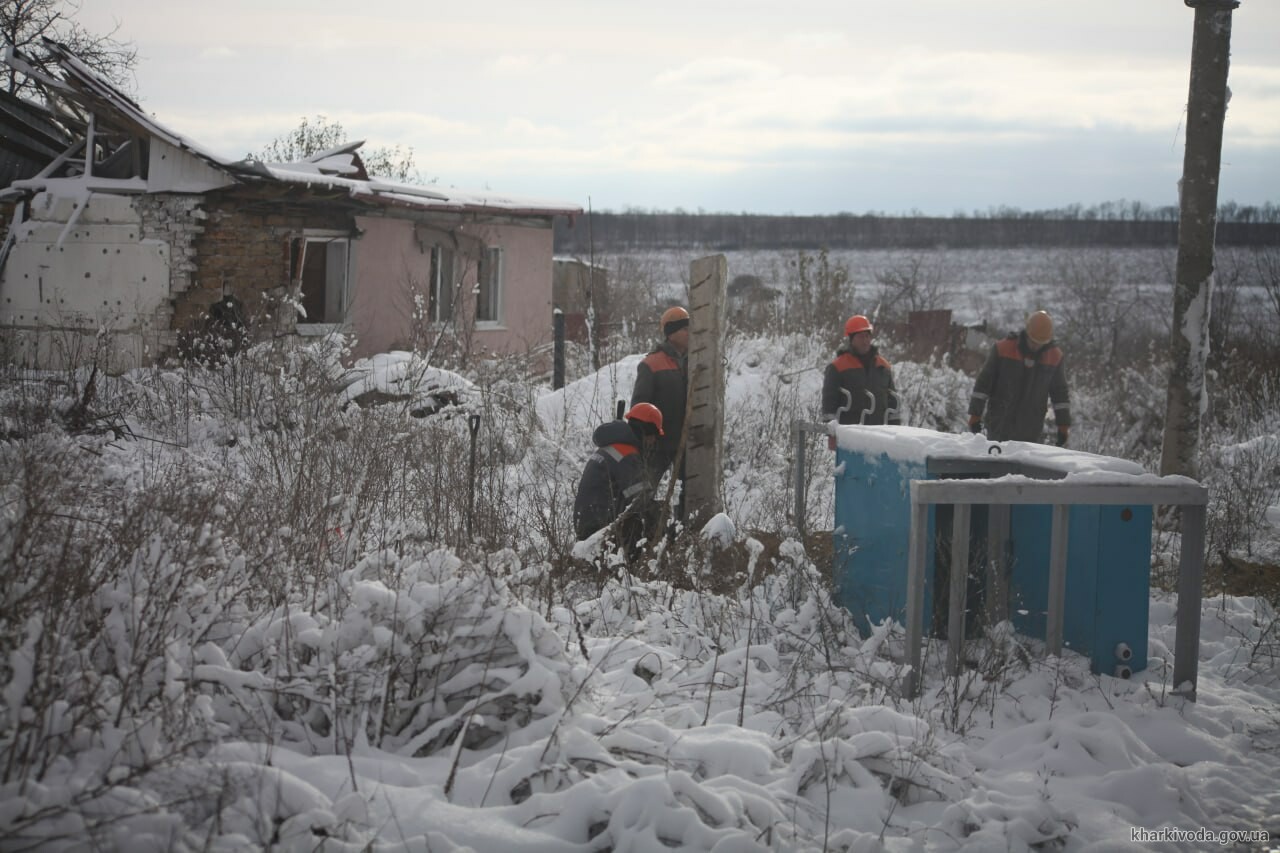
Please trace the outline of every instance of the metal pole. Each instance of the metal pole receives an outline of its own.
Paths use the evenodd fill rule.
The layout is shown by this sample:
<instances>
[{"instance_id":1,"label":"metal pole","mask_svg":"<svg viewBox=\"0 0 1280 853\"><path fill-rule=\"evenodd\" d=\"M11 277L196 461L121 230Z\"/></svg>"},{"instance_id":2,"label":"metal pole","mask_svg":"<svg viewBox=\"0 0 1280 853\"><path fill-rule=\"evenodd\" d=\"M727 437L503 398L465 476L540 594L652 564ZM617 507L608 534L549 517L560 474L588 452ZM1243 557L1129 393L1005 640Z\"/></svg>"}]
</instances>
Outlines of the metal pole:
<instances>
[{"instance_id":1,"label":"metal pole","mask_svg":"<svg viewBox=\"0 0 1280 853\"><path fill-rule=\"evenodd\" d=\"M988 507L988 525L985 551L986 563L986 588L985 609L988 627L993 626L1008 619L1009 540L1011 517L1010 506L1006 504L993 504Z\"/></svg>"},{"instance_id":2,"label":"metal pole","mask_svg":"<svg viewBox=\"0 0 1280 853\"><path fill-rule=\"evenodd\" d=\"M966 600L969 565L969 549L971 504L953 504L953 515L949 593L949 607L947 671L953 677L959 673L960 653L964 641Z\"/></svg>"},{"instance_id":3,"label":"metal pole","mask_svg":"<svg viewBox=\"0 0 1280 853\"><path fill-rule=\"evenodd\" d=\"M475 497L475 485L476 479L475 475L477 460L477 437L481 419L480 414L472 414L469 418L470 443L469 482L469 498L466 524L468 539L472 538Z\"/></svg>"},{"instance_id":4,"label":"metal pole","mask_svg":"<svg viewBox=\"0 0 1280 853\"><path fill-rule=\"evenodd\" d=\"M794 515L797 530L803 537L804 531L807 500L805 484L806 453L807 437L800 418L792 421L792 429L796 444L794 483L795 494Z\"/></svg>"},{"instance_id":5,"label":"metal pole","mask_svg":"<svg viewBox=\"0 0 1280 853\"><path fill-rule=\"evenodd\" d=\"M553 389L563 388L565 384L565 318L563 312L557 307L553 312Z\"/></svg>"},{"instance_id":6,"label":"metal pole","mask_svg":"<svg viewBox=\"0 0 1280 853\"><path fill-rule=\"evenodd\" d=\"M1046 620L1046 648L1049 655L1060 656L1063 642L1065 594L1070 505L1054 504L1052 510L1048 599L1048 610Z\"/></svg>"},{"instance_id":7,"label":"metal pole","mask_svg":"<svg viewBox=\"0 0 1280 853\"><path fill-rule=\"evenodd\" d=\"M1178 584L1178 604L1176 614L1174 671L1173 675L1174 691L1178 692L1185 683L1190 687L1178 693L1191 701L1196 701L1205 539L1206 509L1205 505L1185 505L1180 508L1181 518L1180 528L1181 538Z\"/></svg>"},{"instance_id":8,"label":"metal pole","mask_svg":"<svg viewBox=\"0 0 1280 853\"><path fill-rule=\"evenodd\" d=\"M924 607L925 564L927 548L928 518L928 504L921 502L917 494L918 480L910 483L911 511L910 534L908 554L907 600L906 605L907 662L910 668L904 681L904 696L913 699L922 683L922 642Z\"/></svg>"}]
</instances>

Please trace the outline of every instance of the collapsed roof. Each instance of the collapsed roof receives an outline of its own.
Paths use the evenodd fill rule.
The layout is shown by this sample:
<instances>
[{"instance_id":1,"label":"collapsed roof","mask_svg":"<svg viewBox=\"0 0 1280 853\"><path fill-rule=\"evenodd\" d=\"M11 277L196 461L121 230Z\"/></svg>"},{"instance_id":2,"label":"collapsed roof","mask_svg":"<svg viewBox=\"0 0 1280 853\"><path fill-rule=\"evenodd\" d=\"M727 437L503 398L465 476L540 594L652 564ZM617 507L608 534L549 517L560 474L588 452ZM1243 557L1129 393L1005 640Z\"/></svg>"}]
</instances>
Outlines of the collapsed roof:
<instances>
[{"instance_id":1,"label":"collapsed roof","mask_svg":"<svg viewBox=\"0 0 1280 853\"><path fill-rule=\"evenodd\" d=\"M422 210L543 216L580 214L580 205L392 181L368 175L358 153L362 141L351 142L291 163L266 163L253 159L232 160L221 156L161 124L124 93L88 67L65 46L45 38L44 45L58 73L43 72L11 46L5 48L5 64L28 76L45 101L42 105L24 101L0 110L6 137L21 135L39 141L24 156L48 161L39 173L10 181L0 197L20 197L69 183L82 185L79 191L132 193L162 191L204 192L225 186L263 184L349 196L357 204L413 208ZM151 176L153 147L169 147L186 153L204 167L201 175L169 176L161 187Z\"/></svg>"}]
</instances>

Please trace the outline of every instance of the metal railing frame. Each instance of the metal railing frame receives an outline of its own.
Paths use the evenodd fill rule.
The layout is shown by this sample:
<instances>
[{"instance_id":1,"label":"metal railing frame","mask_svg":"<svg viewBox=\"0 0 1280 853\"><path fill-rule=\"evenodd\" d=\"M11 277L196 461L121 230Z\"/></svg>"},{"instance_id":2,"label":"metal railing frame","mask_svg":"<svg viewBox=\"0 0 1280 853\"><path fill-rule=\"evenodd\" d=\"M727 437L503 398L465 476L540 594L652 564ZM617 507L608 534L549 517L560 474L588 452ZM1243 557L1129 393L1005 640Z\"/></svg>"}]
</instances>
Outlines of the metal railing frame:
<instances>
[{"instance_id":1,"label":"metal railing frame","mask_svg":"<svg viewBox=\"0 0 1280 853\"><path fill-rule=\"evenodd\" d=\"M829 433L829 422L811 422L796 418L792 423L792 437L795 444L795 460L793 466L794 504L794 522L797 530L802 536L805 532L805 524L807 505L806 474L808 433L819 433L825 435Z\"/></svg>"},{"instance_id":2,"label":"metal railing frame","mask_svg":"<svg viewBox=\"0 0 1280 853\"><path fill-rule=\"evenodd\" d=\"M1174 649L1173 692L1195 702L1196 696L1208 489L1192 480L1179 477L1151 477L1133 483L1096 483L1034 480L1025 478L916 480L910 482L911 515L908 563L906 629L908 670L904 678L903 695L914 698L920 686L924 618L923 607L929 506L944 504L954 505L950 578L947 671L952 676L958 673L963 636L971 507L976 504L1005 508L991 516L1006 519L1009 505L1052 505L1046 648L1050 655L1061 655L1066 580L1069 509L1073 504L1178 506L1181 510L1178 594ZM999 584L1003 568L988 560L988 572Z\"/></svg>"}]
</instances>

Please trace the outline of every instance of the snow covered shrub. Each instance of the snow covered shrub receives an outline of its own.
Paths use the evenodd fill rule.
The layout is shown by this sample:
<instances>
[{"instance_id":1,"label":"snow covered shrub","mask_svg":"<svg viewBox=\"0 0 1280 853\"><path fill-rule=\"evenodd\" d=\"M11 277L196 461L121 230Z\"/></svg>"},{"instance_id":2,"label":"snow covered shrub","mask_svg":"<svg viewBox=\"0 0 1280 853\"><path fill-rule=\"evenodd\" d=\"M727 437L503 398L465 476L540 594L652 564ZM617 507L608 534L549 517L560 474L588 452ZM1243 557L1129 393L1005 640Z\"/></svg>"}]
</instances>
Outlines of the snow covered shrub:
<instances>
[{"instance_id":1,"label":"snow covered shrub","mask_svg":"<svg viewBox=\"0 0 1280 853\"><path fill-rule=\"evenodd\" d=\"M728 509L738 523L746 528L777 531L785 527L794 511L791 472L795 451L792 424L795 419L811 422L818 420L822 370L832 354L812 335L794 334L749 338L731 335L727 343L727 371L735 380L727 383L724 449L726 493L735 497ZM811 436L807 451L821 461L826 450L821 442ZM817 518L823 513L820 495L806 509ZM806 476L811 480L820 478L821 464L806 467Z\"/></svg>"},{"instance_id":2,"label":"snow covered shrub","mask_svg":"<svg viewBox=\"0 0 1280 853\"><path fill-rule=\"evenodd\" d=\"M904 425L947 432L953 432L963 428L967 420L968 405L974 379L950 366L929 363L899 362L894 365L895 384L898 390L901 420Z\"/></svg>"},{"instance_id":3,"label":"snow covered shrub","mask_svg":"<svg viewBox=\"0 0 1280 853\"><path fill-rule=\"evenodd\" d=\"M185 786L172 786L181 765L228 736L342 755L363 743L422 756L447 750L455 762L499 737L537 736L540 722L563 708L568 682L560 639L510 595L500 578L525 571L514 554L492 551L468 563L436 547L446 540L470 546L466 417L410 418L393 409L343 410L324 382L290 386L304 362L254 386L301 389L297 410L245 422L237 429L201 429L211 387L160 371L124 378L138 433L181 437L186 419L186 442L73 437L54 430L0 444L0 566L0 794L11 806L0 817L0 833L11 839L47 837L52 831L112 849L119 827L176 806L174 796L212 797L219 780L216 763L197 771ZM481 493L494 539L512 539L504 504ZM172 813L155 820L165 850L183 833L183 822ZM224 415L231 418L267 414L264 406ZM274 834L269 814L262 837L265 844Z\"/></svg>"},{"instance_id":4,"label":"snow covered shrub","mask_svg":"<svg viewBox=\"0 0 1280 853\"><path fill-rule=\"evenodd\" d=\"M1071 448L1136 461L1153 471L1158 470L1166 404L1167 366L1153 356L1116 367L1101 377L1083 371L1071 374L1071 395L1073 420Z\"/></svg>"},{"instance_id":5,"label":"snow covered shrub","mask_svg":"<svg viewBox=\"0 0 1280 853\"><path fill-rule=\"evenodd\" d=\"M1211 561L1239 552L1248 557L1255 557L1256 536L1265 528L1268 509L1280 502L1280 411L1280 375L1272 366L1259 366L1248 372L1237 369L1234 373L1238 380L1213 382L1215 390L1201 443L1200 478L1210 491L1207 550ZM1271 560L1280 555L1266 554Z\"/></svg>"},{"instance_id":6,"label":"snow covered shrub","mask_svg":"<svg viewBox=\"0 0 1280 853\"><path fill-rule=\"evenodd\" d=\"M296 427L325 414L334 404L336 393L344 384L342 359L347 352L348 341L340 335L331 335L305 345L274 341L257 344L217 364L206 366L190 364L183 368L181 374L199 402L198 413L217 417L237 426L240 431L277 430Z\"/></svg>"},{"instance_id":7,"label":"snow covered shrub","mask_svg":"<svg viewBox=\"0 0 1280 853\"><path fill-rule=\"evenodd\" d=\"M221 732L207 703L189 690L187 674L196 646L205 641L220 619L226 596L244 584L237 565L226 558L218 531L224 484L214 472L174 460L169 466L140 470L126 464L100 465L99 458L125 462L104 440L51 435L3 445L0 460L4 488L0 521L0 562L5 568L0 617L0 797L13 802L0 833L20 837L37 824L75 813L92 826L93 805L161 766L212 742ZM120 817L110 807L97 816L106 824Z\"/></svg>"},{"instance_id":8,"label":"snow covered shrub","mask_svg":"<svg viewBox=\"0 0 1280 853\"><path fill-rule=\"evenodd\" d=\"M17 440L44 432L55 426L58 411L70 405L72 397L62 380L8 366L1 368L3 376L0 380L0 440Z\"/></svg>"},{"instance_id":9,"label":"snow covered shrub","mask_svg":"<svg viewBox=\"0 0 1280 853\"><path fill-rule=\"evenodd\" d=\"M510 546L519 549L528 560L549 562L558 565L564 565L576 540L572 522L572 513L578 480L581 474L581 462L577 454L541 433L533 433L522 464L528 477L513 478L505 500L499 505L512 531L526 531L526 536L514 536Z\"/></svg>"},{"instance_id":10,"label":"snow covered shrub","mask_svg":"<svg viewBox=\"0 0 1280 853\"><path fill-rule=\"evenodd\" d=\"M505 565L498 571L461 560L449 552L410 548L407 555L371 551L319 593L303 588L291 591L284 603L242 623L233 640L205 650L205 662L194 675L213 699L220 717L242 736L284 742L311 753L346 754L356 745L370 745L403 755L431 756L449 747L476 749L510 736L561 709L569 689L561 642L538 616L517 603L497 577L519 565Z\"/></svg>"}]
</instances>

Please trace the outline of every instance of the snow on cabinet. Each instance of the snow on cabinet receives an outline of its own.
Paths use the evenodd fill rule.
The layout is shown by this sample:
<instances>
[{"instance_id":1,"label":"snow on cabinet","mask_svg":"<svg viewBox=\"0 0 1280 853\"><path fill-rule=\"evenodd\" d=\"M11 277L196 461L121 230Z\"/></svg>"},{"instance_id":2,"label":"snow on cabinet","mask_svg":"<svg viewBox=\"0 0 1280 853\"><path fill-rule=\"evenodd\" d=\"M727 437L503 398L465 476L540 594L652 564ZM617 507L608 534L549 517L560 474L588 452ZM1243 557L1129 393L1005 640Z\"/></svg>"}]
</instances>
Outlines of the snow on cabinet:
<instances>
[{"instance_id":1,"label":"snow on cabinet","mask_svg":"<svg viewBox=\"0 0 1280 853\"><path fill-rule=\"evenodd\" d=\"M1089 657L1095 672L1125 677L1146 667L1153 494L1174 478L1158 478L1125 460L1022 442L991 443L981 436L944 434L906 427L849 427L838 428L835 518L836 580L840 600L864 632L887 618L907 625L910 596L908 564L913 524L912 481L979 480L988 497L964 506L959 527L952 526L961 505L933 501L915 509L928 526L923 564L923 634L943 638L972 637L991 626L1008 620L1019 634L1043 639ZM1021 482L1042 490L1050 481L1064 498L1060 518L1054 518L1056 504L1001 502L1001 496ZM1065 590L1050 591L1055 523L1065 527ZM968 544L957 547L969 557L964 581L951 581L953 529L963 532L968 515ZM1093 492L1109 494L1092 504L1088 498ZM1112 498L1132 494L1132 502L1115 503ZM963 660L960 649L948 649L949 657ZM1082 487L1070 493L1060 487Z\"/></svg>"}]
</instances>

